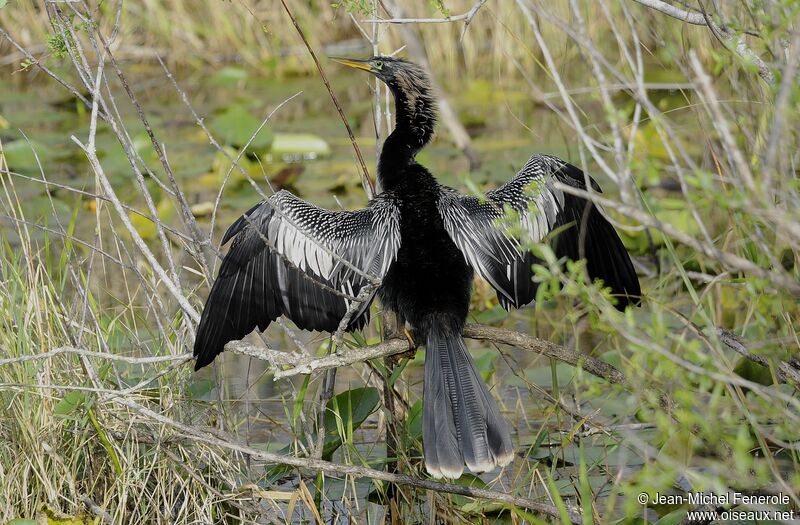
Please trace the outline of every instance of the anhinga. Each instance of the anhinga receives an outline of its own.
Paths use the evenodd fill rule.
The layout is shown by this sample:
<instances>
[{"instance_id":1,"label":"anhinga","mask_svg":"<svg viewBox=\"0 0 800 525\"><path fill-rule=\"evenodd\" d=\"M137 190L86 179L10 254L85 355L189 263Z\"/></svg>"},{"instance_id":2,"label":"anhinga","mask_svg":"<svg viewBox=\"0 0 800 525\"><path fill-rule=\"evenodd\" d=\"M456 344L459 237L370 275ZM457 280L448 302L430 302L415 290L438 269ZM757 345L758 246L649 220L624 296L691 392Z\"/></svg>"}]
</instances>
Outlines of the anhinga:
<instances>
[{"instance_id":1,"label":"anhinga","mask_svg":"<svg viewBox=\"0 0 800 525\"><path fill-rule=\"evenodd\" d=\"M639 301L640 287L631 260L615 230L592 203L555 188L554 181L585 190L587 179L581 170L555 157L535 154L509 182L481 198L461 194L438 183L429 171L415 161L415 156L432 138L436 116L436 102L426 73L415 64L397 58L375 57L365 60L336 59L343 64L373 73L391 89L396 103L396 126L384 143L378 164L378 180L382 191L363 210L334 212L316 207L282 190L251 209L229 227L221 243L234 239L205 305L195 342L196 370L210 364L228 341L240 339L256 328L263 330L281 314L303 329L334 332L350 306L373 275L382 281L356 309L347 329L361 329L368 320L370 303L376 294L384 307L407 321L426 346L423 400L423 444L426 469L434 477L459 478L465 464L474 473L509 464L514 455L508 428L479 374L461 336L468 312L474 271L493 286L503 307L521 307L535 299L532 265L538 260L525 246L554 233L553 248L557 256L575 260L585 257L590 278L601 279L616 297L618 309ZM515 219L522 236L511 235L500 223ZM595 190L600 191L593 179L588 179Z\"/></svg>"}]
</instances>

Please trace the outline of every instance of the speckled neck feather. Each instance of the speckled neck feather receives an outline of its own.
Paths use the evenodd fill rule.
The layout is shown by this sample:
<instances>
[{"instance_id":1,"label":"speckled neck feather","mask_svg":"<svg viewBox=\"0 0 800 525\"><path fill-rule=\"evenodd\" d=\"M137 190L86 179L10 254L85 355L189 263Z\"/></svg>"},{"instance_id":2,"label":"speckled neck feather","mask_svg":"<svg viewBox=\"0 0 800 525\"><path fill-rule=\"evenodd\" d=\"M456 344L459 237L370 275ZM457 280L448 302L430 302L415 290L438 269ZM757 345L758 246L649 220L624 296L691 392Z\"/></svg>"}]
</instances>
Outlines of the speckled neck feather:
<instances>
[{"instance_id":1,"label":"speckled neck feather","mask_svg":"<svg viewBox=\"0 0 800 525\"><path fill-rule=\"evenodd\" d=\"M378 168L379 181L385 190L394 185L389 172L398 172L398 168L414 162L414 157L432 138L437 118L437 104L433 94L429 77L422 68L412 63L402 62L393 72L393 77L386 82L395 99L396 120L395 129L385 142L383 146Z\"/></svg>"}]
</instances>

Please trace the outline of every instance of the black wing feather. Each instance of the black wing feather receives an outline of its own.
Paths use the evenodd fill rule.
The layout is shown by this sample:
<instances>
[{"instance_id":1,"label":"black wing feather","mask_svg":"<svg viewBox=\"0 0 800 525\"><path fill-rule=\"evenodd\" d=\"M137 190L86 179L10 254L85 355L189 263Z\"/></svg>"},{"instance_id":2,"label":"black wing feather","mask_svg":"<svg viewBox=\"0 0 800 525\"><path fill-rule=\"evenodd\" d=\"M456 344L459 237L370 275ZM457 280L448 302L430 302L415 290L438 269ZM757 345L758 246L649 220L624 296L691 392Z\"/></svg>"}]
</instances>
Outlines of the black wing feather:
<instances>
[{"instance_id":1,"label":"black wing feather","mask_svg":"<svg viewBox=\"0 0 800 525\"><path fill-rule=\"evenodd\" d=\"M356 211L329 211L314 206L283 190L247 211L230 226L223 237L223 244L233 239L232 245L222 264L203 311L195 342L196 369L206 366L221 352L228 341L240 339L256 328L263 330L280 315L285 315L301 329L333 332L337 329L350 304L368 282L367 275L382 278L395 258L399 247L399 212L395 201L386 194L373 200L367 208ZM368 320L373 293L356 311L347 327L351 330L361 328Z\"/></svg>"},{"instance_id":2,"label":"black wing feather","mask_svg":"<svg viewBox=\"0 0 800 525\"><path fill-rule=\"evenodd\" d=\"M535 154L508 183L486 194L485 200L459 194L448 188L443 188L440 198L439 210L449 234L474 270L495 288L500 302L506 309L522 307L535 299L537 285L533 281L532 266L539 261L533 253L522 248L522 242L539 242L552 234L555 254L574 260L586 258L589 277L603 280L617 298L617 308L623 309L630 303L638 304L641 293L638 279L629 256L614 228L591 202L556 189L553 180L582 189L586 188L586 178L581 170L555 157ZM508 232L511 225L522 231L522 240ZM594 191L601 191L594 179L587 178ZM513 211L517 219L513 225L508 210Z\"/></svg>"},{"instance_id":3,"label":"black wing feather","mask_svg":"<svg viewBox=\"0 0 800 525\"><path fill-rule=\"evenodd\" d=\"M639 305L641 294L640 284L629 255L617 233L595 204L580 197L563 192L564 198L563 211L558 214L553 230L563 229L553 238L553 246L556 256L574 260L585 259L587 263L587 271L591 279L601 279L617 300L616 307L621 311L630 304ZM553 177L560 182L585 190L585 175L580 169L559 159L551 158L561 166L553 173ZM592 188L598 192L602 192L594 180L589 178Z\"/></svg>"}]
</instances>

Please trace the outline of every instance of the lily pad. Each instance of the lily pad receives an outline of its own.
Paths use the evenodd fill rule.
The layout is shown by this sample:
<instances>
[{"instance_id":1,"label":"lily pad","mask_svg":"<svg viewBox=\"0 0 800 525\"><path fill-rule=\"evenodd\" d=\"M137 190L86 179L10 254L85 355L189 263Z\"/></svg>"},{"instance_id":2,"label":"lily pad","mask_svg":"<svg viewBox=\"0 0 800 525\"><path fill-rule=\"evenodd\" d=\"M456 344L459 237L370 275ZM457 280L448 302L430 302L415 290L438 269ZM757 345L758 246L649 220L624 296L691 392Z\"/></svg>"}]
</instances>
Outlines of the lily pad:
<instances>
[{"instance_id":1,"label":"lily pad","mask_svg":"<svg viewBox=\"0 0 800 525\"><path fill-rule=\"evenodd\" d=\"M10 170L23 172L38 171L38 165L36 159L37 155L42 164L54 155L49 147L35 141L16 140L11 142L4 142L2 146L2 155L4 155L7 163Z\"/></svg>"},{"instance_id":2,"label":"lily pad","mask_svg":"<svg viewBox=\"0 0 800 525\"><path fill-rule=\"evenodd\" d=\"M270 149L270 153L274 158L277 157L287 160L309 160L329 156L331 152L330 147L326 141L320 137L312 134L304 133L276 133Z\"/></svg>"},{"instance_id":3,"label":"lily pad","mask_svg":"<svg viewBox=\"0 0 800 525\"><path fill-rule=\"evenodd\" d=\"M197 218L211 216L213 212L214 208L214 203L210 201L205 201L191 206L190 209L191 213Z\"/></svg>"},{"instance_id":4,"label":"lily pad","mask_svg":"<svg viewBox=\"0 0 800 525\"><path fill-rule=\"evenodd\" d=\"M234 86L246 81L249 75L245 69L233 66L228 66L221 69L214 74L211 79L212 83L223 86Z\"/></svg>"},{"instance_id":5,"label":"lily pad","mask_svg":"<svg viewBox=\"0 0 800 525\"><path fill-rule=\"evenodd\" d=\"M225 144L239 148L246 145L261 124L261 120L252 115L248 109L239 105L233 105L211 119L210 128L217 140ZM258 151L266 150L273 143L273 133L265 126L253 139L248 149Z\"/></svg>"}]
</instances>

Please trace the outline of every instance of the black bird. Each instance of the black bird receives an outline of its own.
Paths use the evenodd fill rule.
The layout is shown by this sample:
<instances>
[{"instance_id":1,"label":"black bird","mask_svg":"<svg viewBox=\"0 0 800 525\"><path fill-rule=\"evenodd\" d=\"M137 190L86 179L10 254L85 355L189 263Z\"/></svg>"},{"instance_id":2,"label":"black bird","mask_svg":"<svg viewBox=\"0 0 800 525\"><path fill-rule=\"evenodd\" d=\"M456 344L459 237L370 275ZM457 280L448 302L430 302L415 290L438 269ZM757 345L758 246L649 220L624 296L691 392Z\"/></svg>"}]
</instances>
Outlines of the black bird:
<instances>
[{"instance_id":1,"label":"black bird","mask_svg":"<svg viewBox=\"0 0 800 525\"><path fill-rule=\"evenodd\" d=\"M571 259L586 258L589 277L602 279L616 297L618 309L639 301L640 286L630 258L613 227L590 202L555 189L553 180L584 190L587 179L579 169L553 156L534 155L508 183L481 198L461 195L456 190L440 185L427 169L416 162L415 155L432 139L437 111L428 76L419 66L398 58L374 57L367 60L335 59L343 64L373 73L391 89L396 103L396 126L384 143L378 165L378 181L383 191L363 209L352 211L323 210L283 190L252 208L230 226L221 243L234 239L205 305L195 344L196 370L210 364L228 341L240 339L256 328L263 330L281 314L303 329L334 332L357 296L367 297L355 310L347 329L361 329L368 320L370 303L377 294L383 306L404 318L426 345L423 412L423 441L426 470L434 477L459 478L465 465L478 473L508 464L514 458L511 438L505 422L474 365L461 334L467 316L474 271L494 287L502 306L519 308L535 299L536 286L531 277L536 257L522 247L554 233L553 245L556 255ZM500 223L515 220L522 237L512 236ZM382 280L377 288L370 284L370 275ZM588 178L596 192L600 188Z\"/></svg>"}]
</instances>

